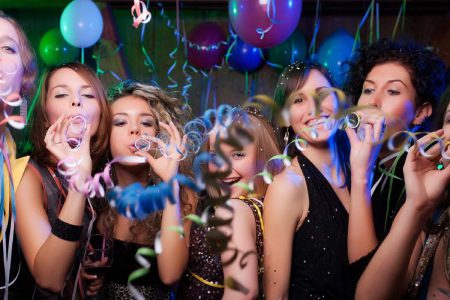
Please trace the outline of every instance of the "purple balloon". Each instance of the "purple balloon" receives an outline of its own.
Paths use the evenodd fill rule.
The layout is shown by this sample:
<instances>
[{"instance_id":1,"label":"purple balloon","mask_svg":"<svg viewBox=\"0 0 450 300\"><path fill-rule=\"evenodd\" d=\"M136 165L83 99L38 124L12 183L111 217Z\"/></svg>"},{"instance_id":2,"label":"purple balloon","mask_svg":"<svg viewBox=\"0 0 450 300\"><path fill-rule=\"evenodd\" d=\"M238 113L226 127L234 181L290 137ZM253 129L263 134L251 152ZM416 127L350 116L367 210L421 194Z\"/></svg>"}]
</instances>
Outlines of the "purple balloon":
<instances>
[{"instance_id":1,"label":"purple balloon","mask_svg":"<svg viewBox=\"0 0 450 300\"><path fill-rule=\"evenodd\" d=\"M229 14L230 20L234 29L238 35L243 41L259 48L271 48L285 41L292 33L297 26L300 19L302 4L302 0L229 0Z\"/></svg>"},{"instance_id":2,"label":"purple balloon","mask_svg":"<svg viewBox=\"0 0 450 300\"><path fill-rule=\"evenodd\" d=\"M188 38L190 42L187 53L187 58L190 64L198 68L205 69L209 69L215 65L220 64L223 57L227 49L226 45L223 43L226 42L226 37L221 28L216 23L210 22L205 22L194 27L190 33Z\"/></svg>"}]
</instances>

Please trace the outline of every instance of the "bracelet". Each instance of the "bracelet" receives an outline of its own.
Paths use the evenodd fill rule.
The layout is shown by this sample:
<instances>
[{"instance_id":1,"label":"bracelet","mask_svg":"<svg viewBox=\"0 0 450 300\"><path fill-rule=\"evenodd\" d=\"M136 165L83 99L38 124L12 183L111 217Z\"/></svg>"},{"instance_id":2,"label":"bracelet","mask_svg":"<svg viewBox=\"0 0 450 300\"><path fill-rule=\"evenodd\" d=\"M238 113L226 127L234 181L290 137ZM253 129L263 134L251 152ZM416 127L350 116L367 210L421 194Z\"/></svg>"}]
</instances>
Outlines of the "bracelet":
<instances>
[{"instance_id":1,"label":"bracelet","mask_svg":"<svg viewBox=\"0 0 450 300\"><path fill-rule=\"evenodd\" d=\"M53 226L51 231L52 233L53 234L61 239L68 241L78 241L80 238L82 233L83 227L84 226L73 225L65 222L58 218L56 218L56 219Z\"/></svg>"}]
</instances>

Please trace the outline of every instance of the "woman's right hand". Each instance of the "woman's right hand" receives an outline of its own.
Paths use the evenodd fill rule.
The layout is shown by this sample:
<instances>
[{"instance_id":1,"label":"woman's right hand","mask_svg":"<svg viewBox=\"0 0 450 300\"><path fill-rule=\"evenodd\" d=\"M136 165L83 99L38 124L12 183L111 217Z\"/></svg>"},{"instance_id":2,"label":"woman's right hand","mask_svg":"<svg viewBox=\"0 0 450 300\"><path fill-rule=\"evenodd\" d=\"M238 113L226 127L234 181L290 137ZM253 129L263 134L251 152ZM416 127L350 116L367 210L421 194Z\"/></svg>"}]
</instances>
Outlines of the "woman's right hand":
<instances>
[{"instance_id":1,"label":"woman's right hand","mask_svg":"<svg viewBox=\"0 0 450 300\"><path fill-rule=\"evenodd\" d=\"M91 297L96 296L102 287L103 285L103 277L98 278L96 275L92 275L88 274L82 267L80 275L83 281L86 286L85 290L86 296Z\"/></svg>"},{"instance_id":2,"label":"woman's right hand","mask_svg":"<svg viewBox=\"0 0 450 300\"><path fill-rule=\"evenodd\" d=\"M48 150L58 161L67 160L71 165L75 160L78 169L87 175L90 175L92 170L92 160L90 154L90 124L87 124L87 128L83 134L80 146L74 149L69 145L66 134L67 130L70 125L72 117L63 115L59 117L57 121L49 127L45 136L44 141Z\"/></svg>"},{"instance_id":3,"label":"woman's right hand","mask_svg":"<svg viewBox=\"0 0 450 300\"><path fill-rule=\"evenodd\" d=\"M436 166L440 157L441 147L439 142L426 151L432 157L425 157L419 150L419 145L425 146L429 144L432 140L443 136L444 130L440 129L425 136L418 140L414 145L409 148L409 152L407 156L403 170L404 174L407 199L406 203L413 206L418 210L430 212L434 210L438 203L442 200L443 194L450 181L450 167L448 166L439 171Z\"/></svg>"},{"instance_id":4,"label":"woman's right hand","mask_svg":"<svg viewBox=\"0 0 450 300\"><path fill-rule=\"evenodd\" d=\"M349 139L351 147L350 156L350 161L352 176L356 176L359 178L369 178L370 176L382 145L386 125L385 118L380 114L373 114L363 111L358 111L357 113L361 118L360 125L357 132L352 128L346 128L345 130Z\"/></svg>"}]
</instances>

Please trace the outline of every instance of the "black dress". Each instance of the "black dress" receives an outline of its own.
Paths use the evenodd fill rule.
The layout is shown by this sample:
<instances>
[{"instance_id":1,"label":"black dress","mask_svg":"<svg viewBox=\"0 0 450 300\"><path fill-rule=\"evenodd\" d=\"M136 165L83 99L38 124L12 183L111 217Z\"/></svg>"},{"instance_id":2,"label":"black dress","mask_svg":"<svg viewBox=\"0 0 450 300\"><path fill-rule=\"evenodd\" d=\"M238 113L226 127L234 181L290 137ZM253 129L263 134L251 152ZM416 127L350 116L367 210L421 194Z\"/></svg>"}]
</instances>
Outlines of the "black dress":
<instances>
[{"instance_id":1,"label":"black dress","mask_svg":"<svg viewBox=\"0 0 450 300\"><path fill-rule=\"evenodd\" d=\"M98 299L134 299L128 288L128 276L134 271L143 267L135 260L135 255L138 249L142 247L148 247L145 245L114 239L113 252L113 261L112 265L105 275L103 287L99 293ZM158 271L157 261L155 257L147 259L151 265L147 274L131 282L131 283L145 299L170 299L170 288L161 282Z\"/></svg>"},{"instance_id":2,"label":"black dress","mask_svg":"<svg viewBox=\"0 0 450 300\"><path fill-rule=\"evenodd\" d=\"M308 214L300 228L295 232L293 244L289 299L350 299L347 285L349 284L346 279L348 268L347 239L348 213L329 183L322 174L301 152L298 156L298 161L304 175L309 197L309 209Z\"/></svg>"}]
</instances>

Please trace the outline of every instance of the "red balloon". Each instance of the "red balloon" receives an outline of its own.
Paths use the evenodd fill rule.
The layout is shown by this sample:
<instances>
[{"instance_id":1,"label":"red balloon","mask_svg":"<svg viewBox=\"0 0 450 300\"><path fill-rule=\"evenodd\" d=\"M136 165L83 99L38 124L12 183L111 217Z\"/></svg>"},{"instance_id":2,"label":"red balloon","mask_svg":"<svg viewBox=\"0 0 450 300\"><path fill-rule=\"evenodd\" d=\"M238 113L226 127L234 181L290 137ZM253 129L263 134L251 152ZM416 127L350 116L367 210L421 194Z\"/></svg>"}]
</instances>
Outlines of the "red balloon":
<instances>
[{"instance_id":1,"label":"red balloon","mask_svg":"<svg viewBox=\"0 0 450 300\"><path fill-rule=\"evenodd\" d=\"M229 0L229 14L230 20L234 29L238 35L243 41L259 48L271 48L283 42L290 36L297 26L300 19L302 4L302 0Z\"/></svg>"},{"instance_id":2,"label":"red balloon","mask_svg":"<svg viewBox=\"0 0 450 300\"><path fill-rule=\"evenodd\" d=\"M205 69L209 69L215 65L220 64L223 57L228 47L225 45L226 37L221 28L216 23L210 22L204 22L193 28L188 37L189 41L187 54L187 58L190 64L198 68Z\"/></svg>"}]
</instances>

